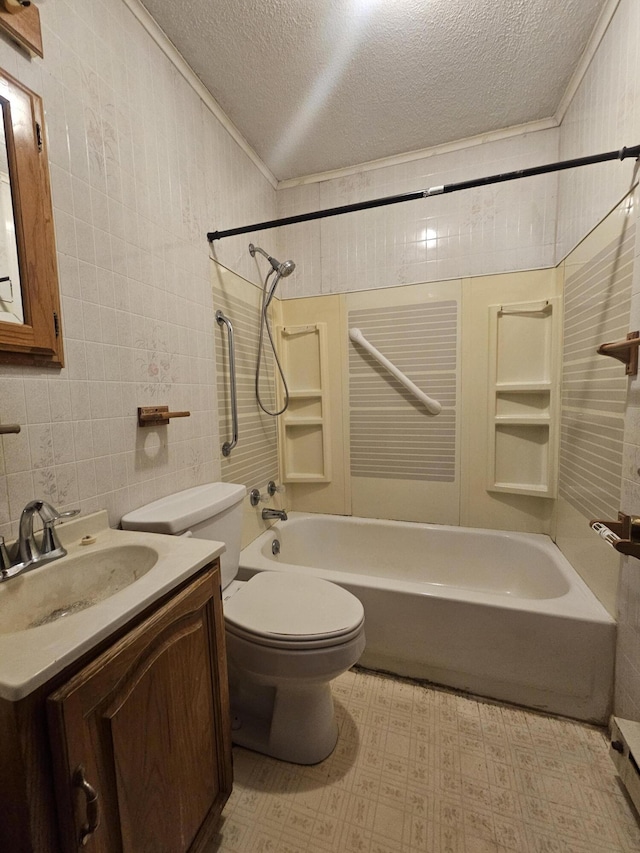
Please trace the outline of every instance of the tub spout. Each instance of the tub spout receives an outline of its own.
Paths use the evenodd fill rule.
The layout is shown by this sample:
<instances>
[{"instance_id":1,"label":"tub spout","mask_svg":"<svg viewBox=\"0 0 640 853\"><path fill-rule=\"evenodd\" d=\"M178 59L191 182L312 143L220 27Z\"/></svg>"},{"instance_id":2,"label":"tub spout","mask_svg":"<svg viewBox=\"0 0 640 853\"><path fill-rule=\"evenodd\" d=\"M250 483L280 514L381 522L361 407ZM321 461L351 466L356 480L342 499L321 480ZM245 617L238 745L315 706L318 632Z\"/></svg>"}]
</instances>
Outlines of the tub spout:
<instances>
[{"instance_id":1,"label":"tub spout","mask_svg":"<svg viewBox=\"0 0 640 853\"><path fill-rule=\"evenodd\" d=\"M285 509L281 510L270 508L264 508L262 511L262 520L278 519L286 522L288 517Z\"/></svg>"}]
</instances>

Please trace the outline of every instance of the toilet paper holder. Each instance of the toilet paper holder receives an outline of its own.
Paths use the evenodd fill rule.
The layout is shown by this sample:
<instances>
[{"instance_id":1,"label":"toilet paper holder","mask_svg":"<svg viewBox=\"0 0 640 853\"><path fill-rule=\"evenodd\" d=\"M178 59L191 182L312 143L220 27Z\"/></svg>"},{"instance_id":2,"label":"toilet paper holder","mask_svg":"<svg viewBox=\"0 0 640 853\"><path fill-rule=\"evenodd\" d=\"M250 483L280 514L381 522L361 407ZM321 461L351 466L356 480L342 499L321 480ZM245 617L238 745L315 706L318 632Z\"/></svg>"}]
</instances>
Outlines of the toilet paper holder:
<instances>
[{"instance_id":1,"label":"toilet paper holder","mask_svg":"<svg viewBox=\"0 0 640 853\"><path fill-rule=\"evenodd\" d=\"M156 426L169 424L171 418L186 417L190 416L190 411L178 411L170 412L168 406L149 406L147 407L138 407L138 427L145 427Z\"/></svg>"},{"instance_id":2,"label":"toilet paper holder","mask_svg":"<svg viewBox=\"0 0 640 853\"><path fill-rule=\"evenodd\" d=\"M620 553L640 559L640 517L632 516L619 512L617 521L613 521L593 519L589 522L591 528Z\"/></svg>"}]
</instances>

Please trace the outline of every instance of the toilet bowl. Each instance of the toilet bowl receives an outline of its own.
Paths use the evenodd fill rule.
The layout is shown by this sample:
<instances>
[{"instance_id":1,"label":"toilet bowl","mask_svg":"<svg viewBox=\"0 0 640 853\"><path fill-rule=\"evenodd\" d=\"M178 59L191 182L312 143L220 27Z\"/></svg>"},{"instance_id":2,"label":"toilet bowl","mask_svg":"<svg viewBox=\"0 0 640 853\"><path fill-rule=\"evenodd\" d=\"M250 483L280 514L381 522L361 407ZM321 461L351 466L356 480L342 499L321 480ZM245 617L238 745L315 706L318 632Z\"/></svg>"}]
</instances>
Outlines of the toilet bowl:
<instances>
[{"instance_id":1,"label":"toilet bowl","mask_svg":"<svg viewBox=\"0 0 640 853\"><path fill-rule=\"evenodd\" d=\"M360 600L339 586L320 579L277 572L260 572L246 582L235 580L238 572L245 487L232 484L210 483L170 495L123 516L122 528L205 538L225 542L227 549L221 559L225 630L232 713L232 738L234 743L283 760L301 764L314 764L326 758L334 749L338 735L330 682L357 662L365 648L364 611Z\"/></svg>"}]
</instances>

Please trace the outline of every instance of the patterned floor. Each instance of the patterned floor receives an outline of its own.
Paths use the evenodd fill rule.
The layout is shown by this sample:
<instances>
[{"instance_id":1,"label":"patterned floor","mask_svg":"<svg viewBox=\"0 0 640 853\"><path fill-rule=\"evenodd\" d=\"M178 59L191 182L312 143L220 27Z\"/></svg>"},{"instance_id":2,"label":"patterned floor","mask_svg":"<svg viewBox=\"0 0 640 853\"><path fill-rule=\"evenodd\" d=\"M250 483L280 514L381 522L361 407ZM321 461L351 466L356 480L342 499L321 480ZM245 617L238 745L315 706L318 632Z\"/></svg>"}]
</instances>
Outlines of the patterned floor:
<instances>
[{"instance_id":1,"label":"patterned floor","mask_svg":"<svg viewBox=\"0 0 640 853\"><path fill-rule=\"evenodd\" d=\"M220 834L210 853L463 853L493 853L510 850L519 853L631 853L640 852L640 830L637 817L619 787L603 732L597 728L501 705L482 702L460 695L362 671L350 671L333 683L340 730L338 747L326 761L311 767L295 766L234 747L235 784L233 793L225 808Z\"/></svg>"}]
</instances>

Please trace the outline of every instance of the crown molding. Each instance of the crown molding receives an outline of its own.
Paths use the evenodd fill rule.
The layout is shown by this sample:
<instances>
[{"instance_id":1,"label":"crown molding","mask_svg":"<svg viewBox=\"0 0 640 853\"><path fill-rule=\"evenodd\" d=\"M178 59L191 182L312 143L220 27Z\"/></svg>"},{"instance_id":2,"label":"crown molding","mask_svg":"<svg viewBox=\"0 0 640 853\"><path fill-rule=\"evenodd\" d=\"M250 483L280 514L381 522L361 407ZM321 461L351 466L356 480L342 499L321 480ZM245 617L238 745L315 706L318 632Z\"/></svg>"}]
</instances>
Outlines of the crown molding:
<instances>
[{"instance_id":1,"label":"crown molding","mask_svg":"<svg viewBox=\"0 0 640 853\"><path fill-rule=\"evenodd\" d=\"M278 190L340 178L376 169L388 167L443 154L475 147L485 143L491 142L535 132L556 128L559 124L554 116L481 134L452 142L371 161L353 166L285 180L278 182Z\"/></svg>"}]
</instances>

